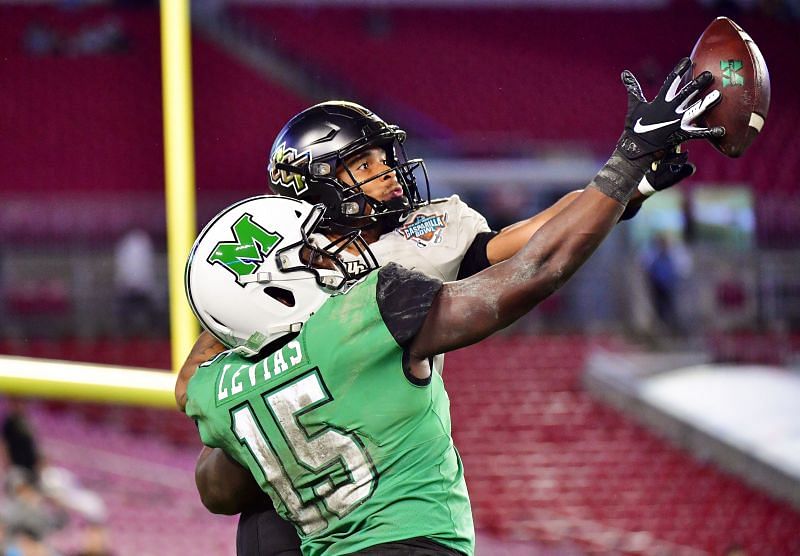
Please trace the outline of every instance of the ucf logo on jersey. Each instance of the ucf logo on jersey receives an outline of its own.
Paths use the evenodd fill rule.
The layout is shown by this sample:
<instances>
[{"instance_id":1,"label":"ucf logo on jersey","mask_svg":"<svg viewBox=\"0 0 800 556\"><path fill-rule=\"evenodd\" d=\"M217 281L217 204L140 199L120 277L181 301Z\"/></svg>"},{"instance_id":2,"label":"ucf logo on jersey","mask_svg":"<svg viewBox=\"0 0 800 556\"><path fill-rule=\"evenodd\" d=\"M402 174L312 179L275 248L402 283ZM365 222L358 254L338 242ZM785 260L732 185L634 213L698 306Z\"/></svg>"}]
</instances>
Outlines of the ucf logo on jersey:
<instances>
[{"instance_id":1,"label":"ucf logo on jersey","mask_svg":"<svg viewBox=\"0 0 800 556\"><path fill-rule=\"evenodd\" d=\"M349 273L354 275L362 273L368 270L368 267L364 263L359 260L352 260L348 261L343 261L346 269Z\"/></svg>"}]
</instances>

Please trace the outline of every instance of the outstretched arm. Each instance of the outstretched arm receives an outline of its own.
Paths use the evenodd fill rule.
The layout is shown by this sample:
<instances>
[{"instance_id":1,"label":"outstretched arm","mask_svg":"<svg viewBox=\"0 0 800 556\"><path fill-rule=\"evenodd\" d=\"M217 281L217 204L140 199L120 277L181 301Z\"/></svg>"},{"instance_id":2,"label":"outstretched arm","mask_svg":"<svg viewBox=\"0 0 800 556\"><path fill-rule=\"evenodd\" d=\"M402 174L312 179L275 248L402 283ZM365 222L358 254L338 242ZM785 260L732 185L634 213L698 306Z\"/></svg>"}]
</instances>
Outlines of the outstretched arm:
<instances>
[{"instance_id":1,"label":"outstretched arm","mask_svg":"<svg viewBox=\"0 0 800 556\"><path fill-rule=\"evenodd\" d=\"M718 137L724 134L724 128L700 128L691 123L720 100L719 92L715 91L688 106L714 78L706 71L680 89L682 78L691 68L691 61L684 57L668 76L658 95L650 103L646 100L635 77L626 69L621 75L628 94L628 108L623 133L611 157L584 191L540 228L516 255L465 280L444 284L420 329L408 347L413 374L424 374L424 361L431 356L472 344L513 322L564 284L600 244L616 223L650 165L674 147L689 139Z\"/></svg>"},{"instance_id":2,"label":"outstretched arm","mask_svg":"<svg viewBox=\"0 0 800 556\"><path fill-rule=\"evenodd\" d=\"M493 265L508 259L520 250L527 242L541 227L575 200L582 191L578 190L567 193L555 203L546 209L529 218L505 227L486 244L486 252L489 263Z\"/></svg>"},{"instance_id":3,"label":"outstretched arm","mask_svg":"<svg viewBox=\"0 0 800 556\"><path fill-rule=\"evenodd\" d=\"M500 232L487 243L486 252L489 263L494 264L506 260L518 252L539 229L576 199L583 190L575 190L566 194L550 207L527 219L503 228ZM644 177L640 182L619 220L631 219L638 211L645 200L654 193L671 187L694 173L697 168L687 161L687 153L678 150L667 154L665 158L647 169Z\"/></svg>"},{"instance_id":4,"label":"outstretched arm","mask_svg":"<svg viewBox=\"0 0 800 556\"><path fill-rule=\"evenodd\" d=\"M630 194L644 171L644 164L632 164L616 155L611 159L631 175L619 179L623 188L621 199L612 197L613 192L592 185L582 192L567 206L542 226L516 255L464 280L444 284L423 325L409 347L412 362L474 343L503 328L521 316L560 287L583 263L613 228L624 209Z\"/></svg>"}]
</instances>

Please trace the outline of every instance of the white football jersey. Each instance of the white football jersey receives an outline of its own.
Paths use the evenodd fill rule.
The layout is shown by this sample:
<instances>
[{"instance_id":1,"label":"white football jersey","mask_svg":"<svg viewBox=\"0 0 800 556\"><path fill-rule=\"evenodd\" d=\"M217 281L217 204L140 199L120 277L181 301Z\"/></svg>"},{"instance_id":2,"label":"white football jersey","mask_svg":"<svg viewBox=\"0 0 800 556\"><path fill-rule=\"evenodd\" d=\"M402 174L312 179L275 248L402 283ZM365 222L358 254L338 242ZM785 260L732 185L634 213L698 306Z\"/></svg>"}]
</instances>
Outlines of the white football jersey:
<instances>
[{"instance_id":1,"label":"white football jersey","mask_svg":"<svg viewBox=\"0 0 800 556\"><path fill-rule=\"evenodd\" d=\"M456 194L448 198L434 200L428 205L413 212L403 220L396 229L383 235L369 246L381 266L392 261L409 269L416 270L444 281L451 281L457 278L460 265L467 250L473 242L477 234L490 231L487 221L483 216L463 202Z\"/></svg>"},{"instance_id":2,"label":"white football jersey","mask_svg":"<svg viewBox=\"0 0 800 556\"><path fill-rule=\"evenodd\" d=\"M416 270L444 281L456 280L464 256L478 234L491 231L485 218L462 201L456 194L448 198L434 200L428 205L409 214L396 229L383 235L369 246L381 266L393 261L411 270ZM432 363L433 370L441 375L443 371L444 354L434 356Z\"/></svg>"}]
</instances>

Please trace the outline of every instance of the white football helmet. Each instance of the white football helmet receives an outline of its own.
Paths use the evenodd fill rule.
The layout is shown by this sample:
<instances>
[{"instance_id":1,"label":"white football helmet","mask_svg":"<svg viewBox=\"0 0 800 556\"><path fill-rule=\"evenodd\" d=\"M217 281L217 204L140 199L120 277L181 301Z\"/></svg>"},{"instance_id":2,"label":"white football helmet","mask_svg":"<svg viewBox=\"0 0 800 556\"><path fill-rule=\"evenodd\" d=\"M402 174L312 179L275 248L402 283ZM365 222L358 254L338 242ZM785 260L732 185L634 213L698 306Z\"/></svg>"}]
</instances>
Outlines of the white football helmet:
<instances>
[{"instance_id":1,"label":"white football helmet","mask_svg":"<svg viewBox=\"0 0 800 556\"><path fill-rule=\"evenodd\" d=\"M299 332L304 323L332 294L342 291L379 265L358 231L353 231L332 241L315 230L322 223L325 207L286 197L265 195L246 199L228 207L211 220L198 236L188 258L185 274L185 287L190 306L204 328L225 345L249 356L257 353L268 344L290 333ZM361 265L344 264L339 256L348 249L350 259L355 253Z\"/></svg>"}]
</instances>

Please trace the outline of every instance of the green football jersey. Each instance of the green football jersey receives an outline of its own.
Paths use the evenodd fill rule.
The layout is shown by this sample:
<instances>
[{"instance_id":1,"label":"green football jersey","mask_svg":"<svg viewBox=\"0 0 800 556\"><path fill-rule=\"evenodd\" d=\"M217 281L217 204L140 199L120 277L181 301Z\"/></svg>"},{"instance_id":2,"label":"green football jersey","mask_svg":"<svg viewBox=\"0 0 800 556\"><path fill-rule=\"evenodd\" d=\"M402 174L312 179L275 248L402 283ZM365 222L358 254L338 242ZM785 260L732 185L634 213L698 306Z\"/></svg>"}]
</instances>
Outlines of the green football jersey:
<instances>
[{"instance_id":1,"label":"green football jersey","mask_svg":"<svg viewBox=\"0 0 800 556\"><path fill-rule=\"evenodd\" d=\"M188 385L187 414L196 420L204 445L221 448L250 471L282 517L293 522L300 536L304 555L346 554L382 543L422 536L465 554L474 553L474 530L461 459L452 443L449 401L440 376L433 372L429 381L420 381L404 371L402 345L411 339L423 321L441 282L390 263L343 294L330 298L307 322L298 336L264 359L251 360L227 351L200 367Z\"/></svg>"}]
</instances>

